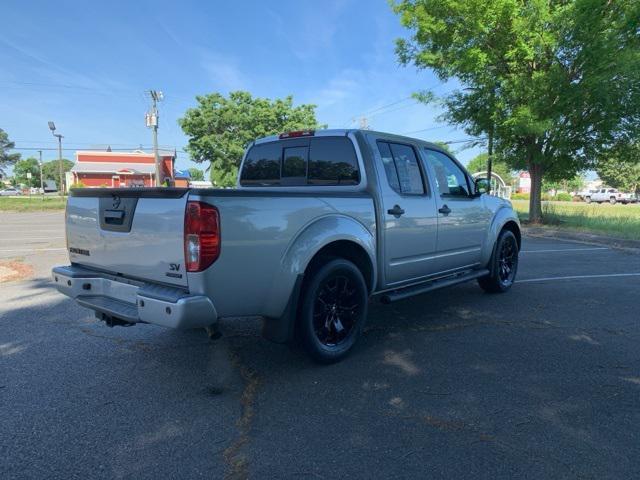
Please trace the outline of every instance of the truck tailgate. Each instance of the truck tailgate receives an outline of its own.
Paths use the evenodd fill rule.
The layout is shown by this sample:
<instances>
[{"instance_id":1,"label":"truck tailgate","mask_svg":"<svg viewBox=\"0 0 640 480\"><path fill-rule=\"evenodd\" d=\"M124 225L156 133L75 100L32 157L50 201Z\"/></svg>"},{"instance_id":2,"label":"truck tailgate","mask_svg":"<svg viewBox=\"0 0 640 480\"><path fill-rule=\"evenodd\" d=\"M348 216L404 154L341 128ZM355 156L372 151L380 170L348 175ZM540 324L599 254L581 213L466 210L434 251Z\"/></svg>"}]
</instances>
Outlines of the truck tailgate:
<instances>
[{"instance_id":1,"label":"truck tailgate","mask_svg":"<svg viewBox=\"0 0 640 480\"><path fill-rule=\"evenodd\" d=\"M71 262L77 264L122 276L179 286L187 287L187 277L184 265L184 219L188 189L156 189L98 190L84 189L72 192L68 200L66 214L66 228L67 246Z\"/></svg>"}]
</instances>

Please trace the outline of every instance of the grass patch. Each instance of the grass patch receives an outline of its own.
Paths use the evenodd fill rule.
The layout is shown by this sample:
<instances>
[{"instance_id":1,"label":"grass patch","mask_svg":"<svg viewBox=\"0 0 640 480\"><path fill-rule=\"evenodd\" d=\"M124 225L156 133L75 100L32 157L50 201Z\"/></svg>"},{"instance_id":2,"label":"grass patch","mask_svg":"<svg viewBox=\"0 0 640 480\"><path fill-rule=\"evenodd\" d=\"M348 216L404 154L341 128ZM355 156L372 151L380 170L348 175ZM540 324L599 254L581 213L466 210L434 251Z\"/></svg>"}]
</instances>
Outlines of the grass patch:
<instances>
[{"instance_id":1,"label":"grass patch","mask_svg":"<svg viewBox=\"0 0 640 480\"><path fill-rule=\"evenodd\" d=\"M20 212L25 211L37 211L62 210L66 207L66 197L54 196L44 196L44 200L42 196L33 195L32 197L27 196L21 197L0 197L0 211L16 211Z\"/></svg>"},{"instance_id":2,"label":"grass patch","mask_svg":"<svg viewBox=\"0 0 640 480\"><path fill-rule=\"evenodd\" d=\"M543 202L542 208L544 224L549 226L607 235L620 238L640 240L640 204L627 205L593 204L566 202ZM514 200L513 205L522 221L528 221L528 201Z\"/></svg>"}]
</instances>

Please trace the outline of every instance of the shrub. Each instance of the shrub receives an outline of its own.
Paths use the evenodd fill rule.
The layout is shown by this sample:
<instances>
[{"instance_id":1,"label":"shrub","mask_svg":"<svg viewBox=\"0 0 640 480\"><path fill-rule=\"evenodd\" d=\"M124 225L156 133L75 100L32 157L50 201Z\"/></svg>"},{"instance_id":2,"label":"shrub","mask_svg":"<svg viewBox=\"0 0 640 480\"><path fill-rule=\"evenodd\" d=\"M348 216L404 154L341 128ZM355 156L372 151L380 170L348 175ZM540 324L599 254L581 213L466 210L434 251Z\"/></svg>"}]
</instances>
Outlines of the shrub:
<instances>
[{"instance_id":1,"label":"shrub","mask_svg":"<svg viewBox=\"0 0 640 480\"><path fill-rule=\"evenodd\" d=\"M555 196L555 200L560 201L572 201L573 197L568 193L564 192L560 192Z\"/></svg>"},{"instance_id":2,"label":"shrub","mask_svg":"<svg viewBox=\"0 0 640 480\"><path fill-rule=\"evenodd\" d=\"M81 181L74 183L70 185L70 188L84 188L87 186Z\"/></svg>"},{"instance_id":3,"label":"shrub","mask_svg":"<svg viewBox=\"0 0 640 480\"><path fill-rule=\"evenodd\" d=\"M530 198L530 194L528 193L515 193L511 195L511 199L514 200L529 200Z\"/></svg>"}]
</instances>

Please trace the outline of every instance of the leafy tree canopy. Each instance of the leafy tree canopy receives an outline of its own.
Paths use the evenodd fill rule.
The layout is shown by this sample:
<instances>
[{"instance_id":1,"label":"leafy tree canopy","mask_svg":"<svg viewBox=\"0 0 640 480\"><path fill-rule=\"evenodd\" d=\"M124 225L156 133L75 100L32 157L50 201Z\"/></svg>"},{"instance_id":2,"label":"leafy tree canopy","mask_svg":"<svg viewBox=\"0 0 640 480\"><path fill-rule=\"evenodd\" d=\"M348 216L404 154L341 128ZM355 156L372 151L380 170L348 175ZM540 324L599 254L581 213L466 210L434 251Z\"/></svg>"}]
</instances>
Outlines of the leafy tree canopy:
<instances>
[{"instance_id":1,"label":"leafy tree canopy","mask_svg":"<svg viewBox=\"0 0 640 480\"><path fill-rule=\"evenodd\" d=\"M42 172L44 180L54 180L58 185L60 180L59 167L59 160L54 160L43 163ZM62 159L63 165L63 172L67 172L70 171L74 164L73 162L67 159Z\"/></svg>"},{"instance_id":2,"label":"leafy tree canopy","mask_svg":"<svg viewBox=\"0 0 640 480\"><path fill-rule=\"evenodd\" d=\"M392 4L403 25L411 32L411 37L397 40L397 54L402 63L432 69L441 80L456 79L463 87L441 99L446 120L464 127L468 134L478 136L493 134L496 149L512 169L528 169L532 179L530 218L534 223L541 220L541 189L543 176L550 179L570 178L580 171L591 167L590 160L617 145L627 143L640 134L640 3L636 0L545 0L399 0ZM415 97L425 100L433 99L433 93L426 92Z\"/></svg>"},{"instance_id":3,"label":"leafy tree canopy","mask_svg":"<svg viewBox=\"0 0 640 480\"><path fill-rule=\"evenodd\" d=\"M513 171L501 157L494 156L492 163L492 171L498 175L508 184L509 184L513 176ZM486 172L488 164L488 153L481 153L468 162L466 169L471 173Z\"/></svg>"},{"instance_id":4,"label":"leafy tree canopy","mask_svg":"<svg viewBox=\"0 0 640 480\"><path fill-rule=\"evenodd\" d=\"M28 157L30 158L18 160L15 164L13 172L14 172L14 179L17 184L23 184L29 187L40 187L40 167L37 159L32 157ZM31 179L27 179L27 173L31 173L32 177Z\"/></svg>"},{"instance_id":5,"label":"leafy tree canopy","mask_svg":"<svg viewBox=\"0 0 640 480\"><path fill-rule=\"evenodd\" d=\"M204 172L198 168L192 167L188 169L191 179L191 180L200 181L204 180Z\"/></svg>"},{"instance_id":6,"label":"leafy tree canopy","mask_svg":"<svg viewBox=\"0 0 640 480\"><path fill-rule=\"evenodd\" d=\"M219 93L215 93L196 97L199 106L188 109L178 122L189 139L186 149L195 162L211 162L210 174L212 181L219 186L231 186L235 184L239 165L246 145L256 138L293 130L325 128L318 124L315 115L315 105L305 104L293 107L293 96L288 96L283 99L254 98L250 93L242 91L234 91L226 97Z\"/></svg>"},{"instance_id":7,"label":"leafy tree canopy","mask_svg":"<svg viewBox=\"0 0 640 480\"><path fill-rule=\"evenodd\" d=\"M623 190L633 192L640 190L640 144L636 143L630 146L620 149L613 150L599 159L596 165L596 170L600 178L606 185Z\"/></svg>"},{"instance_id":8,"label":"leafy tree canopy","mask_svg":"<svg viewBox=\"0 0 640 480\"><path fill-rule=\"evenodd\" d=\"M20 153L9 153L9 151L15 147L15 143L9 140L8 134L4 130L0 128L0 176L3 176L6 172L6 168L16 163L20 158Z\"/></svg>"}]
</instances>

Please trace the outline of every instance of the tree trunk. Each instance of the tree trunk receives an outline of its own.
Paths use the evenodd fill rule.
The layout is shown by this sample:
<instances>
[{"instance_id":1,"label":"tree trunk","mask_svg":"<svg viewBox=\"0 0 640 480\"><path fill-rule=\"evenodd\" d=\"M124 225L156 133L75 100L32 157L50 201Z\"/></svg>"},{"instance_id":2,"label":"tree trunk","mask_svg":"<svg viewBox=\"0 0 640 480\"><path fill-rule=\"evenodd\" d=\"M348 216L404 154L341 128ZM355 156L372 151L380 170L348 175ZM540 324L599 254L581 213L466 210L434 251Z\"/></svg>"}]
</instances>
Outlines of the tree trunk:
<instances>
[{"instance_id":1,"label":"tree trunk","mask_svg":"<svg viewBox=\"0 0 640 480\"><path fill-rule=\"evenodd\" d=\"M541 164L533 162L529 162L529 172L531 180L531 186L529 208L529 222L532 223L537 224L542 222L541 197L543 168Z\"/></svg>"}]
</instances>

